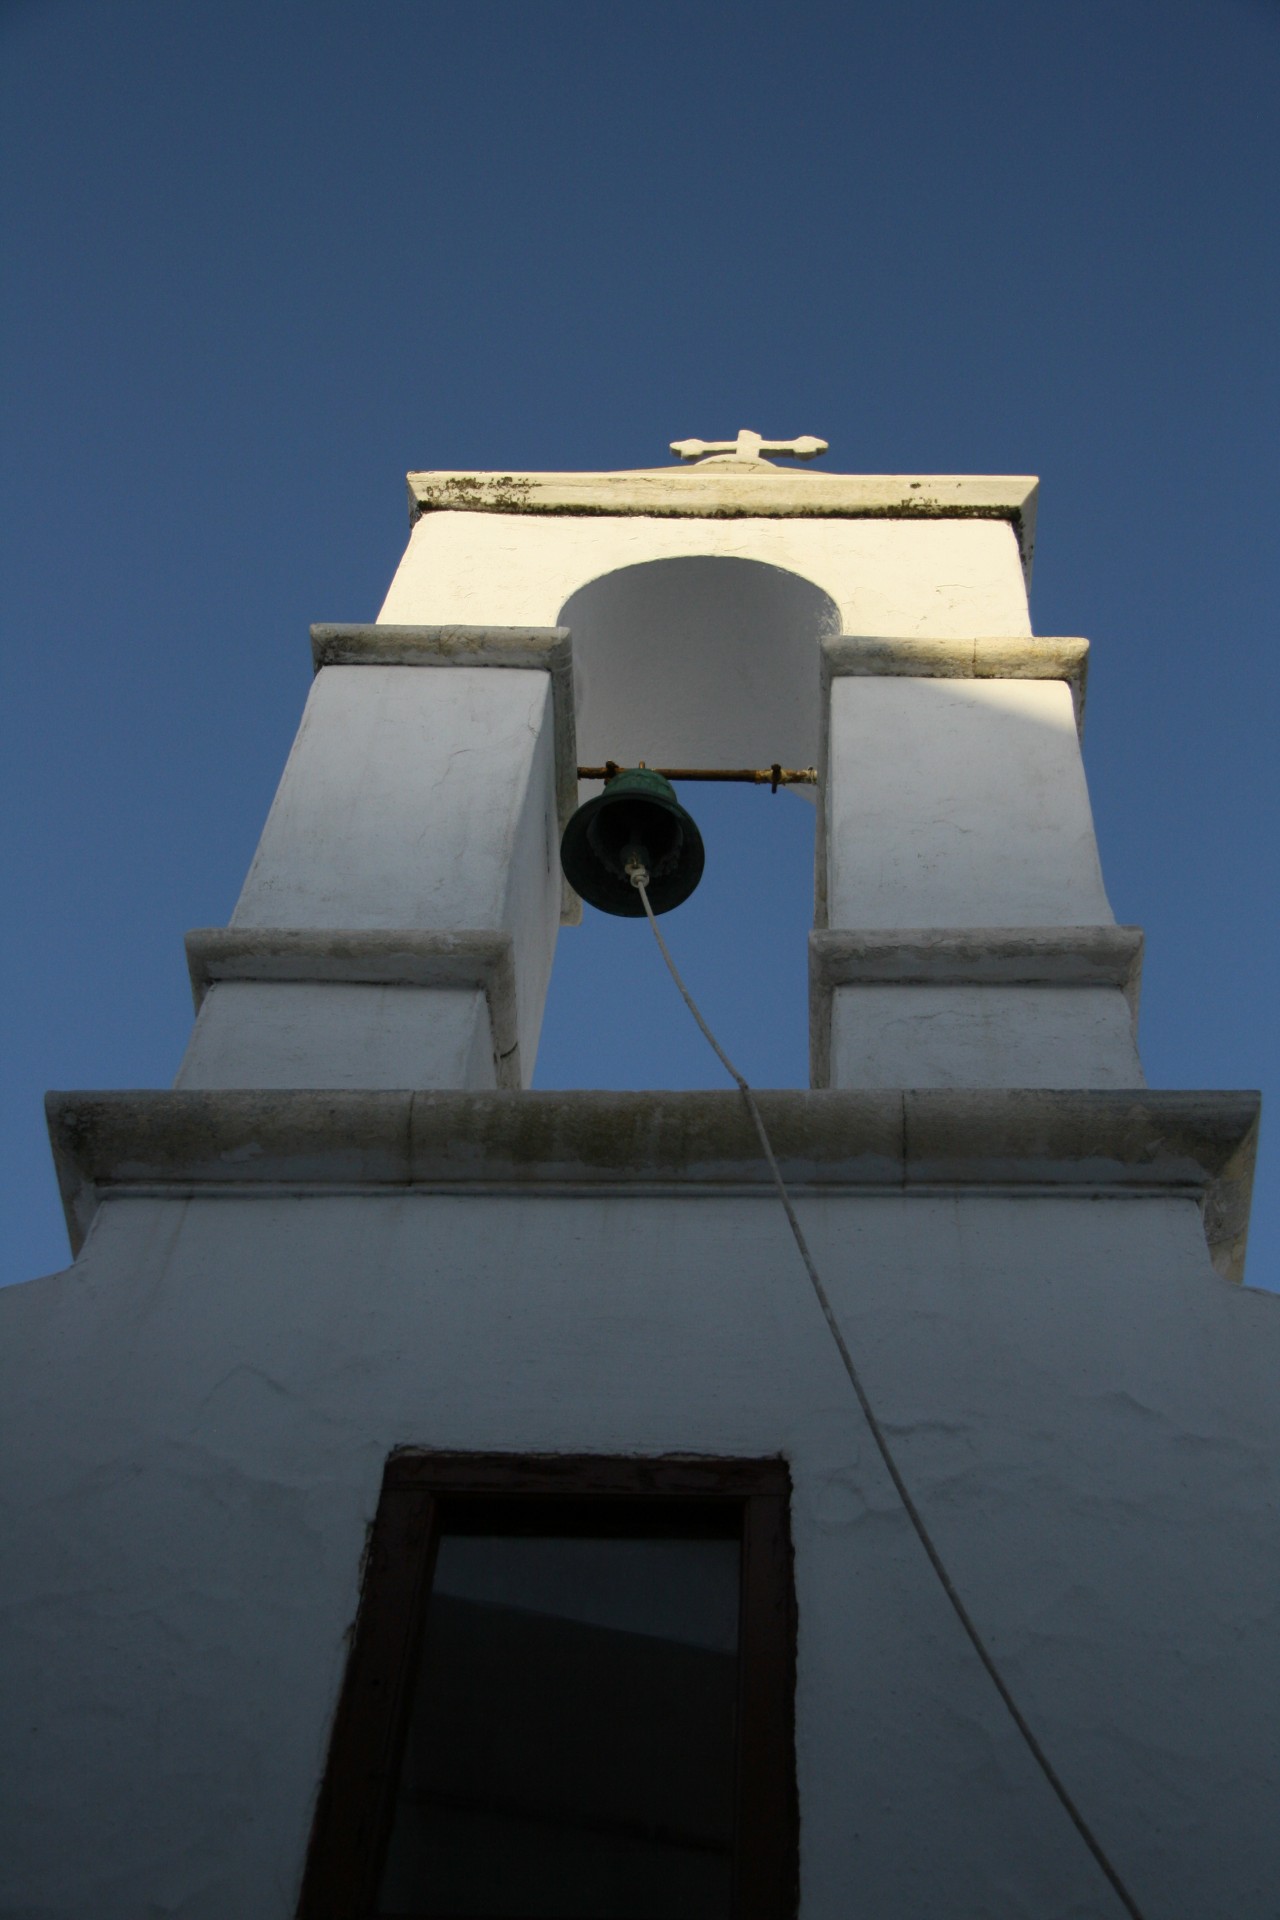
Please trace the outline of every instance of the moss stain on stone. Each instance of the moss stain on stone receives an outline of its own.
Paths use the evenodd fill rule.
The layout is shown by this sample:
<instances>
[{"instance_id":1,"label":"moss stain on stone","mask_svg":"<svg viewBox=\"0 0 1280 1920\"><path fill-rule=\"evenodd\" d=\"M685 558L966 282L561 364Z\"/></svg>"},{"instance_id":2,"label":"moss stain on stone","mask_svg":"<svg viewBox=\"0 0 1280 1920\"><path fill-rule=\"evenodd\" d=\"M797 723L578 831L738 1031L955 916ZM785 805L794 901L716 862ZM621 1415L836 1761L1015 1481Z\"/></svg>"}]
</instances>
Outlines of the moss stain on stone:
<instances>
[{"instance_id":1,"label":"moss stain on stone","mask_svg":"<svg viewBox=\"0 0 1280 1920\"><path fill-rule=\"evenodd\" d=\"M510 474L492 476L460 474L448 477L419 496L419 510L450 510L516 512L529 510L529 497L532 491L533 482Z\"/></svg>"}]
</instances>

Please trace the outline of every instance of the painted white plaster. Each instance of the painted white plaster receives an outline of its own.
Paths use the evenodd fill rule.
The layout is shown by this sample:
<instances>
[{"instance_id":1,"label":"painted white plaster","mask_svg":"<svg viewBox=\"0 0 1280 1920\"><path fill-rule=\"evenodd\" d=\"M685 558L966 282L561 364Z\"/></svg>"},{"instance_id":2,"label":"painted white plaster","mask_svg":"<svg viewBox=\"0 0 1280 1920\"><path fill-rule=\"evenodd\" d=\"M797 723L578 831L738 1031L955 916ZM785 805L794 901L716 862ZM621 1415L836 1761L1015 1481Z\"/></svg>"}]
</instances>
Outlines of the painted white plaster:
<instances>
[{"instance_id":1,"label":"painted white plaster","mask_svg":"<svg viewBox=\"0 0 1280 1920\"><path fill-rule=\"evenodd\" d=\"M1144 1086L1129 1006L1118 988L1034 986L937 985L933 984L839 986L834 989L831 1013L830 1084L835 1087L913 1087L1111 1088Z\"/></svg>"},{"instance_id":2,"label":"painted white plaster","mask_svg":"<svg viewBox=\"0 0 1280 1920\"><path fill-rule=\"evenodd\" d=\"M298 734L231 924L237 928L405 929L439 931L506 930L513 938L520 1049L525 1073L531 1074L561 904L550 680L546 671L461 666L443 671L370 664L326 667L316 676ZM296 1051L297 1019L291 1015L275 1046L281 1057ZM269 1002L258 999L259 1024ZM358 1005L329 999L329 1008ZM453 1017L441 1002L446 1028Z\"/></svg>"},{"instance_id":3,"label":"painted white plaster","mask_svg":"<svg viewBox=\"0 0 1280 1920\"><path fill-rule=\"evenodd\" d=\"M872 1085L907 1086L1107 1087L1143 1085L1136 1043L1143 943L1139 927L1102 926L902 930L816 929L810 936L810 1068L813 1087Z\"/></svg>"},{"instance_id":4,"label":"painted white plaster","mask_svg":"<svg viewBox=\"0 0 1280 1920\"><path fill-rule=\"evenodd\" d=\"M844 634L822 640L824 698L829 680L840 677L954 679L1059 680L1070 686L1078 733L1082 735L1089 650L1089 642L1081 637L1001 636L975 635L960 639L908 636L892 637Z\"/></svg>"},{"instance_id":5,"label":"painted white plaster","mask_svg":"<svg viewBox=\"0 0 1280 1920\"><path fill-rule=\"evenodd\" d=\"M12 1916L280 1920L291 1915L383 1461L391 1446L787 1455L794 1475L803 1920L842 1920L854 1910L912 1920L1109 1915L1109 1897L962 1638L887 1484L775 1203L763 1197L450 1196L108 1199L76 1268L0 1294L6 1625L2 1726L17 1748L0 1847L0 1909ZM950 1569L1046 1748L1147 1911L1163 1920L1272 1920L1280 1847L1274 1804L1280 1301L1222 1283L1211 1273L1193 1200L915 1196L806 1197L803 1221L848 1337Z\"/></svg>"},{"instance_id":6,"label":"painted white plaster","mask_svg":"<svg viewBox=\"0 0 1280 1920\"><path fill-rule=\"evenodd\" d=\"M185 1199L210 1191L306 1196L338 1190L399 1191L409 1185L446 1192L593 1192L772 1191L737 1093L502 1092L236 1089L215 1094L159 1091L49 1094L45 1107L73 1250L80 1251L102 1201L133 1190ZM1196 1196L1216 1269L1242 1279L1260 1107L1258 1094L1077 1090L865 1090L763 1091L756 1097L784 1177L796 1191L1069 1191L1101 1198L1172 1192Z\"/></svg>"},{"instance_id":7,"label":"painted white plaster","mask_svg":"<svg viewBox=\"0 0 1280 1920\"><path fill-rule=\"evenodd\" d=\"M188 1089L239 1088L493 1088L497 1083L488 1005L482 989L246 980L216 983L206 992L175 1086Z\"/></svg>"},{"instance_id":8,"label":"painted white plaster","mask_svg":"<svg viewBox=\"0 0 1280 1920\"><path fill-rule=\"evenodd\" d=\"M842 632L947 636L1030 633L1027 600L1016 536L1008 521L982 519L698 518L603 514L597 516L444 511L419 518L378 618L391 623L557 624L561 607L583 586L613 571L661 559L707 556L744 558L799 574L827 594L837 607Z\"/></svg>"},{"instance_id":9,"label":"painted white plaster","mask_svg":"<svg viewBox=\"0 0 1280 1920\"><path fill-rule=\"evenodd\" d=\"M720 767L817 766L820 745L820 641L837 630L839 612L831 598L798 575L745 559L702 556L638 565L599 578L569 598L559 616L573 634L580 762Z\"/></svg>"},{"instance_id":10,"label":"painted white plaster","mask_svg":"<svg viewBox=\"0 0 1280 1920\"><path fill-rule=\"evenodd\" d=\"M185 944L198 1020L176 1086L497 1086L512 1088L523 1086L517 1020L517 996L511 935L497 931L442 932L310 929L205 928L188 931ZM295 1009L288 1000L224 995L207 1011L207 999L219 983L329 988ZM447 999L424 998L422 989L453 991L457 1016L452 1022ZM372 996L374 989L410 990L408 998L381 1001ZM349 999L331 989L362 988L365 997ZM233 1032L241 1013L249 1019L245 1036ZM477 989L486 1004L482 1022L473 994ZM426 1080L408 1077L412 1068L430 1075ZM430 1031L438 1013L441 1030Z\"/></svg>"},{"instance_id":11,"label":"painted white plaster","mask_svg":"<svg viewBox=\"0 0 1280 1920\"><path fill-rule=\"evenodd\" d=\"M232 926L473 929L503 926L510 858L530 787L544 766L550 688L546 673L464 667L447 672L369 665L325 667L312 683L304 715L232 920Z\"/></svg>"},{"instance_id":12,"label":"painted white plaster","mask_svg":"<svg viewBox=\"0 0 1280 1920\"><path fill-rule=\"evenodd\" d=\"M562 830L578 803L577 754L574 708L574 682L571 637L567 629L405 626L317 623L310 628L315 670L338 665L411 666L428 670L473 667L543 671L549 676L553 719L555 792L559 824ZM576 924L581 904L567 887L562 918Z\"/></svg>"},{"instance_id":13,"label":"painted white plaster","mask_svg":"<svg viewBox=\"0 0 1280 1920\"><path fill-rule=\"evenodd\" d=\"M831 680L823 863L828 924L834 928L1086 926L1113 922L1103 885L1069 688L1060 681L857 678Z\"/></svg>"}]
</instances>

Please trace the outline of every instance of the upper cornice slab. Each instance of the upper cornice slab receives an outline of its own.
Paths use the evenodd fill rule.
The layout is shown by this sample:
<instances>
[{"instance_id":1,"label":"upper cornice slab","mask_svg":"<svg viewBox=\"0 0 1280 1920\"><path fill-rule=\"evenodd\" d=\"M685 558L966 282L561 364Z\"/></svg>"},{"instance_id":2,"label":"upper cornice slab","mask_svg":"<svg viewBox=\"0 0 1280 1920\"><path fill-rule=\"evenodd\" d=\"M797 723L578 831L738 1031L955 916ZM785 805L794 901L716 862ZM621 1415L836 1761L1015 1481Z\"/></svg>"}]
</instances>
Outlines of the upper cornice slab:
<instances>
[{"instance_id":1,"label":"upper cornice slab","mask_svg":"<svg viewBox=\"0 0 1280 1920\"><path fill-rule=\"evenodd\" d=\"M906 475L850 475L772 466L765 462L710 461L693 465L613 472L541 473L422 471L407 474L411 518L442 510L512 514L726 517L927 518L1003 519L1014 525L1027 567L1032 553L1038 480L1034 476Z\"/></svg>"}]
</instances>

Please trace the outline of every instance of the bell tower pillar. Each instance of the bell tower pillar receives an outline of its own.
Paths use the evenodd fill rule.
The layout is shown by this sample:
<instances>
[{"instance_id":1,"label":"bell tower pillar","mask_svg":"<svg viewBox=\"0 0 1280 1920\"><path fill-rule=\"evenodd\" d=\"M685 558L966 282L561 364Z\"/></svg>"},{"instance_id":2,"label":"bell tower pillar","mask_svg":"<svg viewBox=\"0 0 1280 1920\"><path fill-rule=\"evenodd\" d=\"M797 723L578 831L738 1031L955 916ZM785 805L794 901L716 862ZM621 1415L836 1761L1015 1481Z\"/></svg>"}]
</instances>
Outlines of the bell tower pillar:
<instances>
[{"instance_id":1,"label":"bell tower pillar","mask_svg":"<svg viewBox=\"0 0 1280 1920\"><path fill-rule=\"evenodd\" d=\"M837 636L823 645L824 769L817 925L811 943L811 1075L816 1086L1111 1088L1143 1086L1135 1035L1142 938L1139 928L1116 926L1104 889L1079 747L1088 647L1084 640L975 635L963 638Z\"/></svg>"},{"instance_id":2,"label":"bell tower pillar","mask_svg":"<svg viewBox=\"0 0 1280 1920\"><path fill-rule=\"evenodd\" d=\"M563 891L558 862L559 832L576 788L568 636L559 630L320 625L312 631L316 676L296 741L229 928L196 930L186 940L198 1015L177 1087L473 1088L521 1087L531 1074Z\"/></svg>"}]
</instances>

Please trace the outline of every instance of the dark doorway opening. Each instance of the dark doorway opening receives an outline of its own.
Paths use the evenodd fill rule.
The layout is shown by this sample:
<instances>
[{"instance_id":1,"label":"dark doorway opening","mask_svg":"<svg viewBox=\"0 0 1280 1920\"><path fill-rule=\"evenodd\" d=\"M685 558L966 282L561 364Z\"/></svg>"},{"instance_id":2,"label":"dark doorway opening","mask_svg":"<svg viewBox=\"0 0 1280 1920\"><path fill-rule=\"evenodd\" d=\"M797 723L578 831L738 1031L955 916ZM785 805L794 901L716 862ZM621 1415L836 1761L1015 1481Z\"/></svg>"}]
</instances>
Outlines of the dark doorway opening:
<instances>
[{"instance_id":1,"label":"dark doorway opening","mask_svg":"<svg viewBox=\"0 0 1280 1920\"><path fill-rule=\"evenodd\" d=\"M795 1812L791 1715L794 1657L786 1469L780 1461L525 1459L404 1453L389 1461L299 1911L302 1920L387 1916L459 1920L776 1920L795 1907Z\"/></svg>"}]
</instances>

